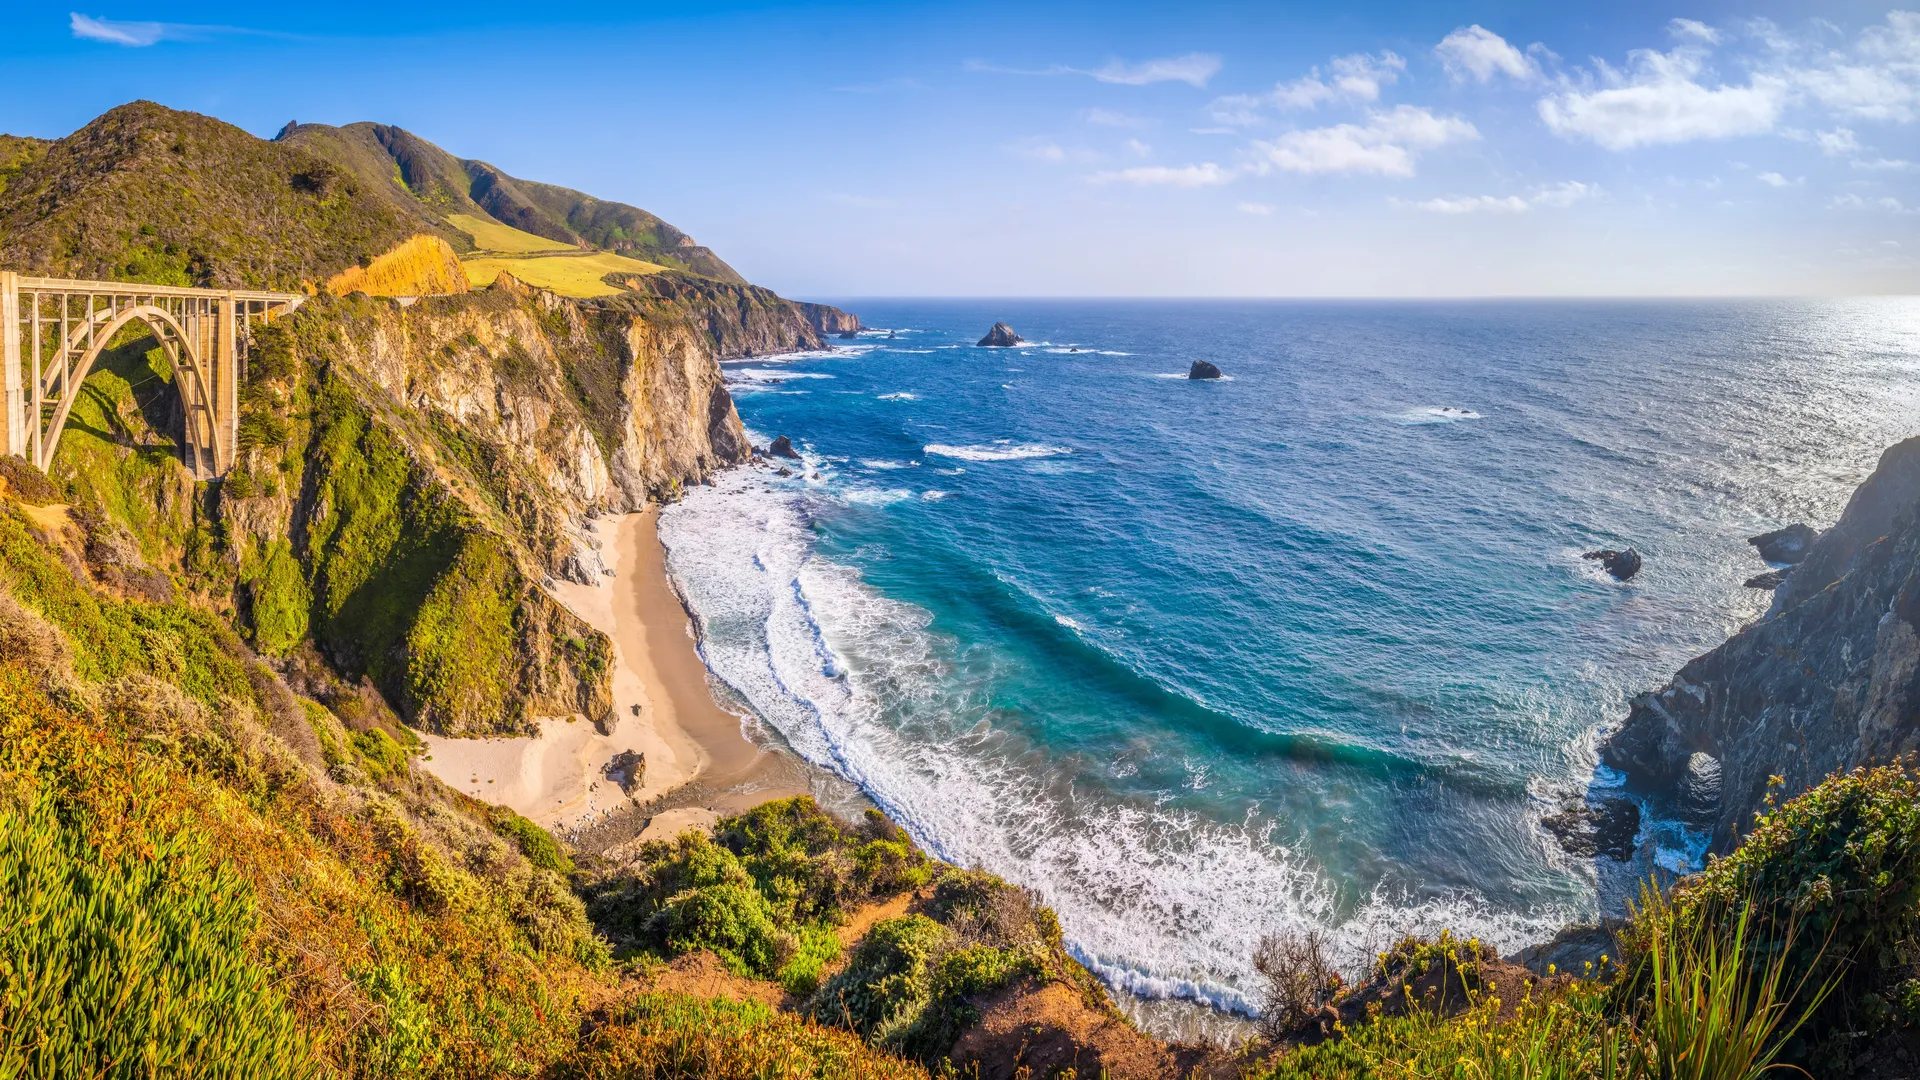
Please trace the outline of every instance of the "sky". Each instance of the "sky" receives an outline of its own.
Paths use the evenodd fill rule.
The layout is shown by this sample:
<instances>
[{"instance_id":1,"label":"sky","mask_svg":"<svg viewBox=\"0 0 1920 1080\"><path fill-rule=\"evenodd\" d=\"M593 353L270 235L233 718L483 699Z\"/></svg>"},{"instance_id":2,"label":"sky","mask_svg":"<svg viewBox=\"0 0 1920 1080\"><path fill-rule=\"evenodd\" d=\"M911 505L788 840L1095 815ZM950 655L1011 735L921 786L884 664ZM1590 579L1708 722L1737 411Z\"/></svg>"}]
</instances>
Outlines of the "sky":
<instances>
[{"instance_id":1,"label":"sky","mask_svg":"<svg viewBox=\"0 0 1920 1080\"><path fill-rule=\"evenodd\" d=\"M407 5L346 0L294 5L85 0L86 9L15 0L0 47L0 132L58 138L119 103L141 98L218 117L267 138L288 122L388 122L515 174L642 206L695 236L751 279L790 296L1259 296L1810 295L1920 292L1920 12L1879 3L1401 2L1331 4L701 3Z\"/></svg>"}]
</instances>

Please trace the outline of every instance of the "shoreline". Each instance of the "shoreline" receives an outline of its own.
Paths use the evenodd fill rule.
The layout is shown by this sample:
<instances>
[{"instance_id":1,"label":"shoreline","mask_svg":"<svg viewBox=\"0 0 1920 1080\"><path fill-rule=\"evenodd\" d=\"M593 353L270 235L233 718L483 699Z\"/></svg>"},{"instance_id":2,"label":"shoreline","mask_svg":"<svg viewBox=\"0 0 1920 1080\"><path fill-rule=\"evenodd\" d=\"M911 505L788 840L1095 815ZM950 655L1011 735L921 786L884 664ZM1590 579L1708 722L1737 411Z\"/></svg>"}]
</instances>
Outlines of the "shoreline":
<instances>
[{"instance_id":1,"label":"shoreline","mask_svg":"<svg viewBox=\"0 0 1920 1080\"><path fill-rule=\"evenodd\" d=\"M744 732L748 718L724 708L715 697L686 609L671 584L657 530L657 504L643 511L590 521L587 528L601 544L603 562L611 572L597 586L557 581L548 594L612 641L613 730L604 735L579 716L539 720L540 735L484 739L450 738L419 732L427 748L420 765L461 793L505 806L556 832L581 833L641 814L650 819L634 833L644 840L743 811L761 802L814 791L807 767L794 756L753 743ZM645 755L643 781L629 795L601 771L616 755L629 749Z\"/></svg>"}]
</instances>

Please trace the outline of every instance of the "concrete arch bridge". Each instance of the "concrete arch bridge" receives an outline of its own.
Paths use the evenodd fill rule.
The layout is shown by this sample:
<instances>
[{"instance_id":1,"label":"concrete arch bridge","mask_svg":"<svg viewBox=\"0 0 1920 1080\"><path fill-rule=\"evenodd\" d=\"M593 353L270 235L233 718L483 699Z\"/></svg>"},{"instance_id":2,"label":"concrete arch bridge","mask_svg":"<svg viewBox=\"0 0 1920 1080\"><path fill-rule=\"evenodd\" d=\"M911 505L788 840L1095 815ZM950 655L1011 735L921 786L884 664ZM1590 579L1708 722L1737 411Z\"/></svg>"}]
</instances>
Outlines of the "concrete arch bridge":
<instances>
[{"instance_id":1,"label":"concrete arch bridge","mask_svg":"<svg viewBox=\"0 0 1920 1080\"><path fill-rule=\"evenodd\" d=\"M238 395L254 325L293 311L306 297L301 294L220 290L32 277L0 270L0 433L5 452L27 460L44 473L50 466L80 386L117 332L137 320L153 332L173 367L185 418L182 459L198 479L222 478L233 466L238 419Z\"/></svg>"}]
</instances>

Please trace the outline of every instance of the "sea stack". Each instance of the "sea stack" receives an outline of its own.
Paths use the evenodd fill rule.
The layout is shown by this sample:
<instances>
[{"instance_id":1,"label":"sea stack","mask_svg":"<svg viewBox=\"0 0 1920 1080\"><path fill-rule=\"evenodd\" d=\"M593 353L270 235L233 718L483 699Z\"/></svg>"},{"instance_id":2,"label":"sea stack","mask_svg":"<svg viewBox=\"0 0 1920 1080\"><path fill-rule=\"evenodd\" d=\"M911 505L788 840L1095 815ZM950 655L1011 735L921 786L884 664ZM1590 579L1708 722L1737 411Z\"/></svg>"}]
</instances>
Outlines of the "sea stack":
<instances>
[{"instance_id":1,"label":"sea stack","mask_svg":"<svg viewBox=\"0 0 1920 1080\"><path fill-rule=\"evenodd\" d=\"M1195 360L1192 364L1187 377L1191 380L1214 380L1222 378L1223 374L1217 366L1205 360Z\"/></svg>"},{"instance_id":2,"label":"sea stack","mask_svg":"<svg viewBox=\"0 0 1920 1080\"><path fill-rule=\"evenodd\" d=\"M1024 339L1019 336L1005 322L996 322L990 330L977 344L982 347L1009 347L1024 343Z\"/></svg>"},{"instance_id":3,"label":"sea stack","mask_svg":"<svg viewBox=\"0 0 1920 1080\"><path fill-rule=\"evenodd\" d=\"M1642 558L1635 548L1630 547L1624 550L1603 549L1587 552L1582 555L1584 559L1600 561L1607 572L1616 579L1622 581L1629 580L1639 572L1642 567Z\"/></svg>"},{"instance_id":4,"label":"sea stack","mask_svg":"<svg viewBox=\"0 0 1920 1080\"><path fill-rule=\"evenodd\" d=\"M780 435L773 440L768 451L769 456L780 457L797 460L801 457L793 447L788 436Z\"/></svg>"}]
</instances>

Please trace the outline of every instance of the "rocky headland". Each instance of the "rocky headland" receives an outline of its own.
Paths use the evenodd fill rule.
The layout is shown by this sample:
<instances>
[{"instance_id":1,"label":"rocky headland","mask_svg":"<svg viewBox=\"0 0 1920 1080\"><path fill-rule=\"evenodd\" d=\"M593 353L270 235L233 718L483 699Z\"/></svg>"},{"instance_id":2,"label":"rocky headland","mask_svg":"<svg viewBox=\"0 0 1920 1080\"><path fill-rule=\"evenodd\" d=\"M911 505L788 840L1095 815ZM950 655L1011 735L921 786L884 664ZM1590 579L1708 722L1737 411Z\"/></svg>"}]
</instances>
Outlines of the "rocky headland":
<instances>
[{"instance_id":1,"label":"rocky headland","mask_svg":"<svg viewBox=\"0 0 1920 1080\"><path fill-rule=\"evenodd\" d=\"M1774 562L1798 562L1780 583L1768 613L1720 646L1686 664L1667 685L1635 697L1626 721L1601 746L1602 762L1626 773L1633 787L1672 800L1712 827L1717 848L1727 850L1765 806L1769 792L1790 798L1830 774L1920 750L1920 440L1912 438L1887 449L1833 526L1821 534L1803 525L1756 537L1753 543Z\"/></svg>"}]
</instances>

